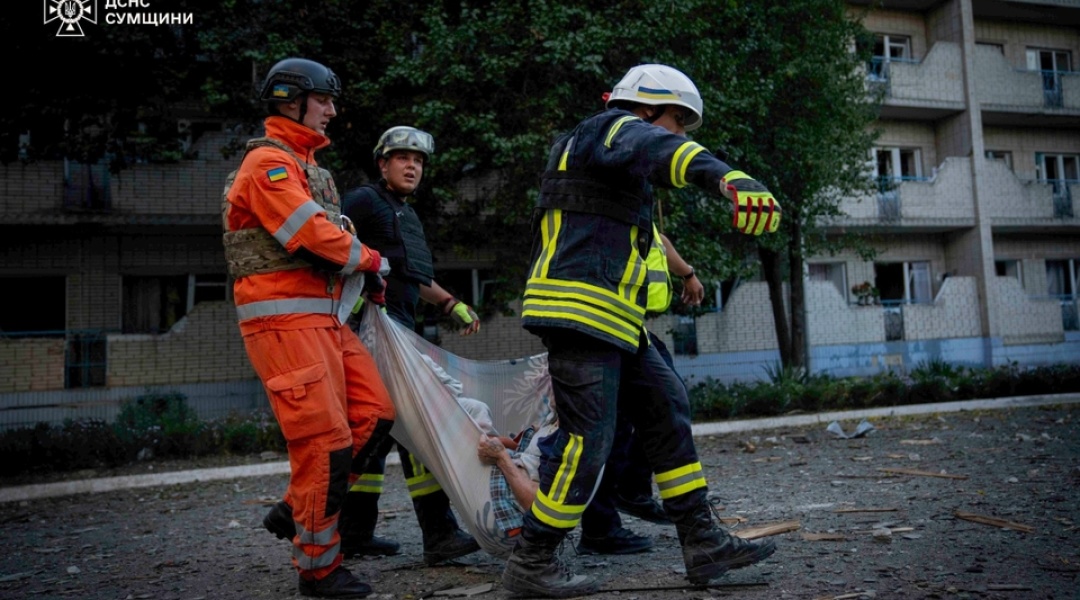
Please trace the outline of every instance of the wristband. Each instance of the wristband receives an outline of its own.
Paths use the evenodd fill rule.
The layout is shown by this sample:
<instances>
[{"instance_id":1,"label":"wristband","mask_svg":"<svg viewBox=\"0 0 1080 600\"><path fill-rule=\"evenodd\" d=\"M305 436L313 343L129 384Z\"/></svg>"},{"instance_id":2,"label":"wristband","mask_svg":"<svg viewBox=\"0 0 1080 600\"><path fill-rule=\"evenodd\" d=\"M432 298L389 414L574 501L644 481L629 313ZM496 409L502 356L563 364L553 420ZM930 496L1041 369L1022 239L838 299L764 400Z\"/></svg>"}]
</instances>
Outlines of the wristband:
<instances>
[{"instance_id":1,"label":"wristband","mask_svg":"<svg viewBox=\"0 0 1080 600\"><path fill-rule=\"evenodd\" d=\"M695 270L691 265L690 270L688 274L681 276L684 281L687 281L691 279L696 276L696 274Z\"/></svg>"}]
</instances>

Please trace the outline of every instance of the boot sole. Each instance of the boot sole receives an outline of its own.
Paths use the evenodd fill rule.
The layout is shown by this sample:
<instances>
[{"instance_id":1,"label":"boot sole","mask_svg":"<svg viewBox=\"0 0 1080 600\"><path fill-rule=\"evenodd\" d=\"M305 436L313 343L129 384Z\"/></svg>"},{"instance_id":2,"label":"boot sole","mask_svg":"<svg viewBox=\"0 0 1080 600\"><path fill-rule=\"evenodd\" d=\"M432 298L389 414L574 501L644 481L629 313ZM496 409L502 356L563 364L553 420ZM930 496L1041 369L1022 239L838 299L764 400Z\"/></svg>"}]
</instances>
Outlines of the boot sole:
<instances>
[{"instance_id":1,"label":"boot sole","mask_svg":"<svg viewBox=\"0 0 1080 600\"><path fill-rule=\"evenodd\" d=\"M427 566L433 566L443 562L463 557L481 550L479 544L474 542L471 546L462 548L456 552L435 554L424 553L423 560Z\"/></svg>"},{"instance_id":2,"label":"boot sole","mask_svg":"<svg viewBox=\"0 0 1080 600\"><path fill-rule=\"evenodd\" d=\"M687 576L691 584L698 585L706 584L711 580L719 577L730 571L750 566L766 559L776 552L776 544L770 543L761 547L755 552L735 557L727 560L714 562L699 566L687 570Z\"/></svg>"},{"instance_id":3,"label":"boot sole","mask_svg":"<svg viewBox=\"0 0 1080 600\"><path fill-rule=\"evenodd\" d=\"M533 598L537 597L550 598L571 598L593 594L599 591L600 586L598 581L592 579L588 584L573 588L561 589L554 589L537 585L514 577L502 577L502 588L512 593L510 597L525 598Z\"/></svg>"},{"instance_id":4,"label":"boot sole","mask_svg":"<svg viewBox=\"0 0 1080 600\"><path fill-rule=\"evenodd\" d=\"M580 544L576 548L578 555L627 555L647 552L653 548L655 544L651 544L640 546L626 546L614 548L596 548L586 547Z\"/></svg>"}]
</instances>

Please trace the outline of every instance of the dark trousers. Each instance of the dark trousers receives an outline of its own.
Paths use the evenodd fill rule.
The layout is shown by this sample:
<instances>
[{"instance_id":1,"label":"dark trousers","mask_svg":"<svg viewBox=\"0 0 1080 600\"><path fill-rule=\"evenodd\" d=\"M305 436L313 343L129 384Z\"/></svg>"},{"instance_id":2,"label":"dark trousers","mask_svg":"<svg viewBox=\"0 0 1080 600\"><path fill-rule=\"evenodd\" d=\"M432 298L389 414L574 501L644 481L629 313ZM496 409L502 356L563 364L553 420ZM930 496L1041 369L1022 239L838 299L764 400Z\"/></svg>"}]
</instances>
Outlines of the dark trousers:
<instances>
[{"instance_id":1,"label":"dark trousers","mask_svg":"<svg viewBox=\"0 0 1080 600\"><path fill-rule=\"evenodd\" d=\"M652 496L652 470L640 436L636 435L627 412L619 409L616 418L616 429L612 449L604 468L604 473L593 497L583 515L581 524L583 535L591 537L602 537L621 526L622 522L615 503L615 495L630 499ZM649 340L666 364L674 372L673 358L663 341L650 331ZM620 388L620 400L629 393L625 388Z\"/></svg>"},{"instance_id":2,"label":"dark trousers","mask_svg":"<svg viewBox=\"0 0 1080 600\"><path fill-rule=\"evenodd\" d=\"M640 440L641 448L653 470L659 474L699 462L691 433L689 403L685 386L653 345L644 343L637 353L627 352L582 333L562 329L546 331L542 338L546 347L559 425L558 432L540 441L541 457L538 498L525 520L525 528L535 537L561 538L576 526L595 487L601 470L615 446L620 413ZM632 436L621 436L627 443Z\"/></svg>"}]
</instances>

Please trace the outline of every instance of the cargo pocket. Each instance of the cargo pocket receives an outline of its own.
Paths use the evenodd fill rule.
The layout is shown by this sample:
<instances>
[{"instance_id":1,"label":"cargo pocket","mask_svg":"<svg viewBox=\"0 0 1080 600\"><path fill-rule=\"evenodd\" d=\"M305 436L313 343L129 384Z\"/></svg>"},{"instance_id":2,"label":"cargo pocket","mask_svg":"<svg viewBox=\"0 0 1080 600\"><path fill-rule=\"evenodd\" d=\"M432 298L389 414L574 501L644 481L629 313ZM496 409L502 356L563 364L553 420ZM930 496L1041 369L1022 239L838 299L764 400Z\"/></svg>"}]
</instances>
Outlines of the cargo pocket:
<instances>
[{"instance_id":1,"label":"cargo pocket","mask_svg":"<svg viewBox=\"0 0 1080 600\"><path fill-rule=\"evenodd\" d=\"M283 435L287 441L294 442L335 430L335 424L326 405L327 389L325 364L318 363L282 373L267 380L266 387L272 393L271 401L273 410L278 421Z\"/></svg>"}]
</instances>

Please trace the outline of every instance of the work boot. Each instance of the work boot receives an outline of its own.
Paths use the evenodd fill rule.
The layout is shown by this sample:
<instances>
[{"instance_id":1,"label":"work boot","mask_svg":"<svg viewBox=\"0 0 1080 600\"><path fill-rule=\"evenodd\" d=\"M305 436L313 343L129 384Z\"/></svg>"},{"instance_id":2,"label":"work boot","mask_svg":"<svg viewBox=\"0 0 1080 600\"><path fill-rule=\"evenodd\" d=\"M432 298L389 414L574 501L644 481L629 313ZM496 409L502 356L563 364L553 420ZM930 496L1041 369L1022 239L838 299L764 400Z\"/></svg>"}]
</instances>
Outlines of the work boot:
<instances>
[{"instance_id":1,"label":"work boot","mask_svg":"<svg viewBox=\"0 0 1080 600\"><path fill-rule=\"evenodd\" d=\"M566 598L592 594L599 590L599 582L592 577L573 574L557 555L558 540L541 539L533 542L526 540L529 535L527 530L520 535L503 571L501 582L504 589L518 595L535 597Z\"/></svg>"},{"instance_id":2,"label":"work boot","mask_svg":"<svg viewBox=\"0 0 1080 600\"><path fill-rule=\"evenodd\" d=\"M644 552L652 548L654 544L652 539L646 536L638 535L623 527L618 527L606 535L599 537L591 537L583 534L576 548L579 554L591 554L624 555Z\"/></svg>"},{"instance_id":3,"label":"work boot","mask_svg":"<svg viewBox=\"0 0 1080 600\"><path fill-rule=\"evenodd\" d=\"M479 550L480 546L472 536L456 528L440 534L431 536L424 534L424 549L423 556L425 564L431 566L471 554Z\"/></svg>"},{"instance_id":4,"label":"work boot","mask_svg":"<svg viewBox=\"0 0 1080 600\"><path fill-rule=\"evenodd\" d=\"M344 567L340 565L328 575L322 579L310 580L300 577L298 587L300 595L308 597L348 599L368 597L372 592L372 588L367 584L361 581Z\"/></svg>"},{"instance_id":5,"label":"work boot","mask_svg":"<svg viewBox=\"0 0 1080 600\"><path fill-rule=\"evenodd\" d=\"M632 498L625 498L617 493L615 496L615 505L617 510L624 513L641 519L650 522L658 524L671 524L672 522L658 501L654 498L650 496L640 496Z\"/></svg>"},{"instance_id":6,"label":"work boot","mask_svg":"<svg viewBox=\"0 0 1080 600\"><path fill-rule=\"evenodd\" d=\"M264 529L265 528L279 539L287 539L291 541L296 535L295 523L293 519L293 512L291 507L283 501L278 501L269 511L265 516L263 520Z\"/></svg>"},{"instance_id":7,"label":"work boot","mask_svg":"<svg viewBox=\"0 0 1080 600\"><path fill-rule=\"evenodd\" d=\"M341 539L341 552L344 558L351 558L357 556L389 556L398 554L401 546L395 541L373 535L378 516L378 506L379 494L364 492L350 492L346 495L339 518L338 529Z\"/></svg>"},{"instance_id":8,"label":"work boot","mask_svg":"<svg viewBox=\"0 0 1080 600\"><path fill-rule=\"evenodd\" d=\"M676 519L676 530L681 544L688 580L695 585L702 585L725 574L727 571L752 565L766 559L775 552L776 546L771 540L755 541L746 540L730 534L718 526L712 518L712 512L702 492L700 505Z\"/></svg>"},{"instance_id":9,"label":"work boot","mask_svg":"<svg viewBox=\"0 0 1080 600\"><path fill-rule=\"evenodd\" d=\"M341 548L341 552L344 558L350 558L358 556L390 556L397 555L400 550L400 544L392 540L373 535L371 535L366 538L359 538L342 536Z\"/></svg>"},{"instance_id":10,"label":"work boot","mask_svg":"<svg viewBox=\"0 0 1080 600\"><path fill-rule=\"evenodd\" d=\"M435 492L413 499L414 508L422 533L424 550L423 554L424 562L429 566L462 557L477 551L481 548L473 537L461 530L451 509L449 499L443 490Z\"/></svg>"}]
</instances>

